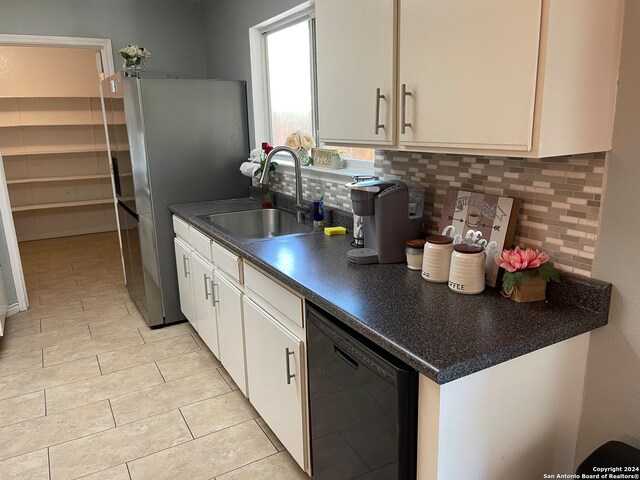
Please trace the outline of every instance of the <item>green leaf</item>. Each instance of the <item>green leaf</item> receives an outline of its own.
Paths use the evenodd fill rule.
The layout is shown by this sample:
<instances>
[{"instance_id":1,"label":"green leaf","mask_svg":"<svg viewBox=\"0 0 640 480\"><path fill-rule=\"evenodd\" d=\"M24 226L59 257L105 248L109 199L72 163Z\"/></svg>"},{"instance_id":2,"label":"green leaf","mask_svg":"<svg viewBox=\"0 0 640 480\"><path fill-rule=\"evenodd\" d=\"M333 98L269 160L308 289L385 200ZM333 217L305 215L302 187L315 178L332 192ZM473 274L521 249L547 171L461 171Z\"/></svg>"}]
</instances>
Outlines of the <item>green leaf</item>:
<instances>
[{"instance_id":1,"label":"green leaf","mask_svg":"<svg viewBox=\"0 0 640 480\"><path fill-rule=\"evenodd\" d=\"M546 263L536 269L540 277L547 282L552 281L559 281L560 275L559 271L550 264Z\"/></svg>"},{"instance_id":2,"label":"green leaf","mask_svg":"<svg viewBox=\"0 0 640 480\"><path fill-rule=\"evenodd\" d=\"M505 272L503 276L503 287L508 291L513 289L517 285L523 281L524 274L521 270L517 272Z\"/></svg>"}]
</instances>

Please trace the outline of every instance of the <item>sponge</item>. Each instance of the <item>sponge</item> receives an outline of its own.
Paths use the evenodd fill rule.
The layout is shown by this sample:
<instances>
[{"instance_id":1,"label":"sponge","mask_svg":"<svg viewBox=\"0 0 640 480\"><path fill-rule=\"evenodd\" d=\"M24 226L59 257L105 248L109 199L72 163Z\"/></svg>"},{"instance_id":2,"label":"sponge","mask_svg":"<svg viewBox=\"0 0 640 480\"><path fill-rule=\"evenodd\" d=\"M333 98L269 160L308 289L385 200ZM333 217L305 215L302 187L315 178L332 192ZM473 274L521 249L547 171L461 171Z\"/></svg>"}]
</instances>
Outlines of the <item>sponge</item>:
<instances>
[{"instance_id":1,"label":"sponge","mask_svg":"<svg viewBox=\"0 0 640 480\"><path fill-rule=\"evenodd\" d=\"M344 227L339 226L335 227L325 227L324 230L325 235L345 235L346 233L346 228Z\"/></svg>"}]
</instances>

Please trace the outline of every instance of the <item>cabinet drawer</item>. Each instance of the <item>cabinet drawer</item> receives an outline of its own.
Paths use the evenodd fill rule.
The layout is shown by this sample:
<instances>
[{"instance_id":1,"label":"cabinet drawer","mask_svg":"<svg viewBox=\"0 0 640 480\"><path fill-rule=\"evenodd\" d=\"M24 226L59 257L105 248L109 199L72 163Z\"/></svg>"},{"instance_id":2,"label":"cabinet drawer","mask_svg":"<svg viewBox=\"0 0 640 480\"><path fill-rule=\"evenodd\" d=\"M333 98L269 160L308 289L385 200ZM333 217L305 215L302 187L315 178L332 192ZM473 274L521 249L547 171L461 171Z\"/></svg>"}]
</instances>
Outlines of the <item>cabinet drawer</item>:
<instances>
[{"instance_id":1,"label":"cabinet drawer","mask_svg":"<svg viewBox=\"0 0 640 480\"><path fill-rule=\"evenodd\" d=\"M186 243L190 243L189 226L186 222L174 215L173 218L173 226L175 234L179 237L183 239Z\"/></svg>"},{"instance_id":2,"label":"cabinet drawer","mask_svg":"<svg viewBox=\"0 0 640 480\"><path fill-rule=\"evenodd\" d=\"M291 320L300 327L304 328L303 316L304 310L304 304L303 299L275 281L255 268L247 264L245 267L245 285L280 312Z\"/></svg>"},{"instance_id":3,"label":"cabinet drawer","mask_svg":"<svg viewBox=\"0 0 640 480\"><path fill-rule=\"evenodd\" d=\"M212 248L213 262L222 270L232 278L241 284L244 282L243 277L243 271L242 258L231 252L215 242L212 242Z\"/></svg>"},{"instance_id":4,"label":"cabinet drawer","mask_svg":"<svg viewBox=\"0 0 640 480\"><path fill-rule=\"evenodd\" d=\"M211 242L210 238L205 235L195 228L190 226L190 243L192 248L196 251L203 257L210 261L213 261L212 257L211 246Z\"/></svg>"}]
</instances>

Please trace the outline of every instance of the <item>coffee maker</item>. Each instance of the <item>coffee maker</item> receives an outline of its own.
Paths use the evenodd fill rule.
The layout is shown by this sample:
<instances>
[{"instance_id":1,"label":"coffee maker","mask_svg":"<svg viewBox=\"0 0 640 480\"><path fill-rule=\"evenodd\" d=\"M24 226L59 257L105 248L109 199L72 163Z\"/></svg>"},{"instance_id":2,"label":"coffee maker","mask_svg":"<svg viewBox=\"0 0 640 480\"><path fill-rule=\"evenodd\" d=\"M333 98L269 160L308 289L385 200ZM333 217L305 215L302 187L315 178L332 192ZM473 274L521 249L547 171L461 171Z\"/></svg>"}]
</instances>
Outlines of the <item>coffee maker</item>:
<instances>
[{"instance_id":1,"label":"coffee maker","mask_svg":"<svg viewBox=\"0 0 640 480\"><path fill-rule=\"evenodd\" d=\"M385 263L397 263L405 261L405 241L417 237L422 225L422 218L411 218L409 208L409 188L404 182L396 180L373 180L361 182L353 182L346 185L351 191L351 197L354 214L363 217L364 233L364 248L356 248L347 252L348 260L353 263L360 264Z\"/></svg>"}]
</instances>

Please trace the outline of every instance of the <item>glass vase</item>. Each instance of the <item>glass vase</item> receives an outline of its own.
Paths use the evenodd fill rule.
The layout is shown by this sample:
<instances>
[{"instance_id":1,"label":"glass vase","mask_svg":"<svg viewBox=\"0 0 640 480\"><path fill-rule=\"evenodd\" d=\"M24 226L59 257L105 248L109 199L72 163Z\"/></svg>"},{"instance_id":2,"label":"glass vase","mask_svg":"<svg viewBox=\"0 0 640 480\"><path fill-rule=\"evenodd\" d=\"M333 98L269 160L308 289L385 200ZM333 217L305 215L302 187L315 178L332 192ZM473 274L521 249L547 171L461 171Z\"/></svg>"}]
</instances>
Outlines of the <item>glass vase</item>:
<instances>
[{"instance_id":1,"label":"glass vase","mask_svg":"<svg viewBox=\"0 0 640 480\"><path fill-rule=\"evenodd\" d=\"M309 155L309 150L301 149L298 152L298 156L300 160L300 164L303 166L310 166L312 163L312 159Z\"/></svg>"},{"instance_id":2,"label":"glass vase","mask_svg":"<svg viewBox=\"0 0 640 480\"><path fill-rule=\"evenodd\" d=\"M262 208L273 208L270 189L268 184L266 185L261 185Z\"/></svg>"},{"instance_id":3,"label":"glass vase","mask_svg":"<svg viewBox=\"0 0 640 480\"><path fill-rule=\"evenodd\" d=\"M135 77L139 77L141 72L145 70L141 62L138 62L126 60L123 66L123 70L126 76Z\"/></svg>"}]
</instances>

